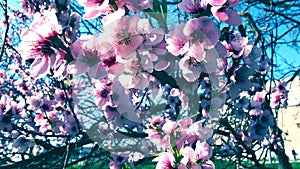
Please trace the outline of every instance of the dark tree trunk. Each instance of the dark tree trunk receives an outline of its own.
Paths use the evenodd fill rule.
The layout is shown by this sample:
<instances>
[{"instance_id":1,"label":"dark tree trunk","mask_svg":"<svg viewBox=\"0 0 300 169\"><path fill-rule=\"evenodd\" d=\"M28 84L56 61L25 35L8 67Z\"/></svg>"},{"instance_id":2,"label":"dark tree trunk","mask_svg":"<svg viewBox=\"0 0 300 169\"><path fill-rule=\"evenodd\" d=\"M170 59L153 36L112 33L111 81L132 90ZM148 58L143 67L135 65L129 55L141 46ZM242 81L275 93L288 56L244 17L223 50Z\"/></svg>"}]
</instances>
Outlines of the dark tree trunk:
<instances>
[{"instance_id":1,"label":"dark tree trunk","mask_svg":"<svg viewBox=\"0 0 300 169\"><path fill-rule=\"evenodd\" d=\"M275 153L277 156L279 161L279 165L280 169L292 169L292 167L289 161L289 159L287 155L285 153L284 149L280 148L278 148L275 152Z\"/></svg>"}]
</instances>

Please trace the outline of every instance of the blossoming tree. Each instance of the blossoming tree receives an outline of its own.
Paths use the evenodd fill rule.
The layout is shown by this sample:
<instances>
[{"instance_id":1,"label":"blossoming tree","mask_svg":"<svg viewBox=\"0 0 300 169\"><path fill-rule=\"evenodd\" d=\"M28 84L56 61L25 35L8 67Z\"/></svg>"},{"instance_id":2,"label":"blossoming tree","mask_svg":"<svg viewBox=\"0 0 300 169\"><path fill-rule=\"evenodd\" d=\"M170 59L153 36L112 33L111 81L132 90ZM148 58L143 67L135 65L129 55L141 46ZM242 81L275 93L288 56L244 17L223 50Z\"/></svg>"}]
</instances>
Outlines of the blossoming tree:
<instances>
[{"instance_id":1,"label":"blossoming tree","mask_svg":"<svg viewBox=\"0 0 300 169\"><path fill-rule=\"evenodd\" d=\"M76 165L90 167L94 164L101 164L101 168L137 168L149 165L158 169L173 168L185 169L186 168L213 169L217 163L226 163L225 168L231 165L237 165L247 168L264 168L267 154L271 151L276 154L282 168L292 168L285 153L282 131L277 124L278 109L287 107L288 92L286 88L287 82L274 80L273 69L274 64L273 51L270 59L267 55L267 48L260 34L257 40L247 36L243 21L237 10L242 8L237 0L184 0L180 1L152 0L98 0L80 0L76 1L60 0L51 1L47 0L20 0L21 8L16 10L5 1L1 3L3 10L3 38L1 50L0 83L0 155L2 168L39 167L64 168Z\"/></svg>"}]
</instances>

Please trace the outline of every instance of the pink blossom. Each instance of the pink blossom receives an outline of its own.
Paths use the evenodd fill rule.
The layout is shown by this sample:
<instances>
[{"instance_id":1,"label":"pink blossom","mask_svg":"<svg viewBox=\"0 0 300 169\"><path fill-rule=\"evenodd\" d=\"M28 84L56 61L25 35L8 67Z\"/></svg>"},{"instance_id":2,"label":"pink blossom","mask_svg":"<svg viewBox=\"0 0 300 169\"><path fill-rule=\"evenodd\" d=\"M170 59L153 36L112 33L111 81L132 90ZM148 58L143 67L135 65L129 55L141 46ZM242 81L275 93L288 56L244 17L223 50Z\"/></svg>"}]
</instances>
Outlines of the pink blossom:
<instances>
[{"instance_id":1,"label":"pink blossom","mask_svg":"<svg viewBox=\"0 0 300 169\"><path fill-rule=\"evenodd\" d=\"M206 0L206 2L213 6L221 6L227 2L227 0Z\"/></svg>"},{"instance_id":2,"label":"pink blossom","mask_svg":"<svg viewBox=\"0 0 300 169\"><path fill-rule=\"evenodd\" d=\"M250 138L255 140L262 141L265 137L265 136L268 132L268 128L266 128L262 127L259 123L255 122L253 123L251 123L248 130Z\"/></svg>"},{"instance_id":3,"label":"pink blossom","mask_svg":"<svg viewBox=\"0 0 300 169\"><path fill-rule=\"evenodd\" d=\"M265 97L267 93L265 90L264 91L258 92L256 92L253 98L253 100L251 100L251 105L254 106L259 106L265 101Z\"/></svg>"},{"instance_id":4,"label":"pink blossom","mask_svg":"<svg viewBox=\"0 0 300 169\"><path fill-rule=\"evenodd\" d=\"M112 161L111 160L109 167L111 169L119 169L119 168L116 162Z\"/></svg>"},{"instance_id":5,"label":"pink blossom","mask_svg":"<svg viewBox=\"0 0 300 169\"><path fill-rule=\"evenodd\" d=\"M120 2L119 0L118 7L123 8L126 6L129 10L134 12L138 12L151 7L153 3L153 0L121 0Z\"/></svg>"},{"instance_id":6,"label":"pink blossom","mask_svg":"<svg viewBox=\"0 0 300 169\"><path fill-rule=\"evenodd\" d=\"M103 14L104 15L106 15L112 12L112 9L109 4L109 0L97 0L99 1L91 0L78 0L79 4L81 4L84 8L85 13L83 17L85 18L83 19L93 19L98 17Z\"/></svg>"},{"instance_id":7,"label":"pink blossom","mask_svg":"<svg viewBox=\"0 0 300 169\"><path fill-rule=\"evenodd\" d=\"M58 47L62 45L62 43L58 36L61 32L63 28L59 24L54 10L49 11L44 11L42 14L37 12L34 16L34 20L30 27L30 28L24 30L21 35L22 41L19 46L20 51L24 60L34 59L34 60L30 68L31 76L38 78L42 78L50 72L50 68L54 67L59 65L58 60L64 58L65 53Z\"/></svg>"},{"instance_id":8,"label":"pink blossom","mask_svg":"<svg viewBox=\"0 0 300 169\"><path fill-rule=\"evenodd\" d=\"M203 142L197 141L195 150L196 156L195 154L196 158L197 159L208 160L212 155L212 150L210 146L206 143L206 141Z\"/></svg>"},{"instance_id":9,"label":"pink blossom","mask_svg":"<svg viewBox=\"0 0 300 169\"><path fill-rule=\"evenodd\" d=\"M253 85L251 81L249 80L249 76L253 74L254 70L247 66L243 66L236 68L233 74L230 78L232 81L232 82L229 87L229 94L232 98L236 98L239 94L241 91L245 91L249 90L252 86Z\"/></svg>"},{"instance_id":10,"label":"pink blossom","mask_svg":"<svg viewBox=\"0 0 300 169\"><path fill-rule=\"evenodd\" d=\"M274 117L270 110L264 110L262 114L260 115L259 120L260 125L264 128L266 128L270 126L274 125Z\"/></svg>"},{"instance_id":11,"label":"pink blossom","mask_svg":"<svg viewBox=\"0 0 300 169\"><path fill-rule=\"evenodd\" d=\"M196 160L195 157L195 151L190 146L186 146L183 150L182 153L183 159L182 157L181 163L185 164L186 165L191 162L194 162Z\"/></svg>"},{"instance_id":12,"label":"pink blossom","mask_svg":"<svg viewBox=\"0 0 300 169\"><path fill-rule=\"evenodd\" d=\"M181 161L181 163L187 166L191 166L189 165L195 166L192 168L197 168L201 169L201 168L198 164L194 163L197 162L199 160L205 160L205 161L209 159L210 158L212 154L212 150L210 146L205 142L203 142L197 141L195 150L189 146L187 146L183 149L182 153L183 157Z\"/></svg>"},{"instance_id":13,"label":"pink blossom","mask_svg":"<svg viewBox=\"0 0 300 169\"><path fill-rule=\"evenodd\" d=\"M41 103L42 101L40 96L32 96L27 99L29 103L28 109L31 110L36 111L40 108L38 107L43 103Z\"/></svg>"},{"instance_id":14,"label":"pink blossom","mask_svg":"<svg viewBox=\"0 0 300 169\"><path fill-rule=\"evenodd\" d=\"M103 26L107 26L111 24L117 20L121 19L123 15L124 17L125 13L125 9L117 9L119 10L112 12L114 13L107 14L109 15L104 16L102 20Z\"/></svg>"},{"instance_id":15,"label":"pink blossom","mask_svg":"<svg viewBox=\"0 0 300 169\"><path fill-rule=\"evenodd\" d=\"M189 37L184 34L183 35L183 30L185 26L184 24L181 24L177 26L172 28L166 36L167 47L166 47L168 51L172 54L176 56L185 54L188 50L190 37Z\"/></svg>"},{"instance_id":16,"label":"pink blossom","mask_svg":"<svg viewBox=\"0 0 300 169\"><path fill-rule=\"evenodd\" d=\"M72 74L79 75L83 74L87 72L92 77L100 80L106 77L107 75L107 71L104 66L100 61L101 61L101 57L105 55L111 47L107 44L102 44L105 42L97 42L97 38L89 36L86 36L81 39L79 39L74 43L70 46L71 52L75 60L68 65L68 72ZM102 48L98 47L102 45Z\"/></svg>"},{"instance_id":17,"label":"pink blossom","mask_svg":"<svg viewBox=\"0 0 300 169\"><path fill-rule=\"evenodd\" d=\"M11 109L11 105L12 99L7 95L5 94L1 96L0 103L0 115L5 114Z\"/></svg>"},{"instance_id":18,"label":"pink blossom","mask_svg":"<svg viewBox=\"0 0 300 169\"><path fill-rule=\"evenodd\" d=\"M185 129L189 128L192 124L193 122L191 118L189 117L185 117L187 118L178 121L178 125L179 124L181 128Z\"/></svg>"},{"instance_id":19,"label":"pink blossom","mask_svg":"<svg viewBox=\"0 0 300 169\"><path fill-rule=\"evenodd\" d=\"M102 34L100 34L99 38L104 39L109 43L112 45L112 46L116 51L117 56L121 56L122 59L130 59L135 54L136 50L140 48L143 42L144 38L141 34L146 33L141 30L145 30L145 25L144 25L139 22L144 22L143 18L142 20L138 15L133 15L131 16L123 16L119 19L116 20L112 23L104 27L104 30ZM146 32L148 32L150 28L147 25Z\"/></svg>"},{"instance_id":20,"label":"pink blossom","mask_svg":"<svg viewBox=\"0 0 300 169\"><path fill-rule=\"evenodd\" d=\"M122 60L122 65L119 65L120 68L115 68L118 69L123 69L123 72L117 77L118 81L125 89L129 89L133 88L135 89L144 90L149 84L150 83L148 74L144 72L142 72L142 70L146 70L150 72L152 72L153 68L153 64L148 55L148 53L142 52L140 58L140 62L135 54L134 54L127 60Z\"/></svg>"},{"instance_id":21,"label":"pink blossom","mask_svg":"<svg viewBox=\"0 0 300 169\"><path fill-rule=\"evenodd\" d=\"M197 79L199 78L201 71L201 70L200 66L195 63L193 63L189 57L182 57L184 58L180 59L179 64L179 68L181 69L183 77L189 82L193 82Z\"/></svg>"},{"instance_id":22,"label":"pink blossom","mask_svg":"<svg viewBox=\"0 0 300 169\"><path fill-rule=\"evenodd\" d=\"M67 98L65 94L66 94L64 90L56 90L54 94L55 99L60 105L64 105L66 101Z\"/></svg>"},{"instance_id":23,"label":"pink blossom","mask_svg":"<svg viewBox=\"0 0 300 169\"><path fill-rule=\"evenodd\" d=\"M111 103L111 93L112 95L111 90L109 84L104 84L100 82L97 82L95 85L95 90L94 92L96 97L95 101L98 107L98 108L103 109L104 109L104 107L110 103Z\"/></svg>"},{"instance_id":24,"label":"pink blossom","mask_svg":"<svg viewBox=\"0 0 300 169\"><path fill-rule=\"evenodd\" d=\"M220 34L220 33L216 27L215 27L213 22L210 18L205 16L206 17L202 17L189 20L183 30L183 32L186 36L190 36L191 37L195 40L201 42L204 46L205 47L215 46L219 38Z\"/></svg>"},{"instance_id":25,"label":"pink blossom","mask_svg":"<svg viewBox=\"0 0 300 169\"><path fill-rule=\"evenodd\" d=\"M158 131L157 131L154 129L148 129L145 131L148 135L149 140L156 145L160 145L162 138Z\"/></svg>"},{"instance_id":26,"label":"pink blossom","mask_svg":"<svg viewBox=\"0 0 300 169\"><path fill-rule=\"evenodd\" d=\"M257 116L262 114L264 112L262 110L257 108L258 109L252 109L249 111L249 115L252 116Z\"/></svg>"},{"instance_id":27,"label":"pink blossom","mask_svg":"<svg viewBox=\"0 0 300 169\"><path fill-rule=\"evenodd\" d=\"M201 10L201 8L204 9L206 9L207 5L203 0L185 0L181 1L178 5L179 8L184 11L189 13L193 13L197 12Z\"/></svg>"},{"instance_id":28,"label":"pink blossom","mask_svg":"<svg viewBox=\"0 0 300 169\"><path fill-rule=\"evenodd\" d=\"M215 167L214 163L210 160L206 160L205 162L201 164L201 169L215 169Z\"/></svg>"},{"instance_id":29,"label":"pink blossom","mask_svg":"<svg viewBox=\"0 0 300 169\"><path fill-rule=\"evenodd\" d=\"M174 132L177 126L177 123L168 119L166 119L165 123L162 128L162 129L164 133L169 135L170 134Z\"/></svg>"},{"instance_id":30,"label":"pink blossom","mask_svg":"<svg viewBox=\"0 0 300 169\"><path fill-rule=\"evenodd\" d=\"M12 101L11 104L11 109L10 109L13 115L17 118L25 118L27 116L25 111L24 110L25 103L24 102L18 103L14 101Z\"/></svg>"},{"instance_id":31,"label":"pink blossom","mask_svg":"<svg viewBox=\"0 0 300 169\"><path fill-rule=\"evenodd\" d=\"M225 10L219 7L212 6L211 11L213 14L215 18L228 24L233 26L237 26L241 25L242 21L240 16L238 15L236 11L232 10Z\"/></svg>"},{"instance_id":32,"label":"pink blossom","mask_svg":"<svg viewBox=\"0 0 300 169\"><path fill-rule=\"evenodd\" d=\"M72 137L73 137L77 134L79 130L75 121L74 117L72 116L68 116L68 121L70 117L72 120L69 120L72 122L69 122L67 121L64 126L64 129L66 132L67 133Z\"/></svg>"},{"instance_id":33,"label":"pink blossom","mask_svg":"<svg viewBox=\"0 0 300 169\"><path fill-rule=\"evenodd\" d=\"M160 157L156 157L156 158L152 160L154 161L158 161L157 166L156 164L156 169L169 169L173 168L176 160L175 159L174 155L170 152L166 152L162 153L158 156Z\"/></svg>"}]
</instances>

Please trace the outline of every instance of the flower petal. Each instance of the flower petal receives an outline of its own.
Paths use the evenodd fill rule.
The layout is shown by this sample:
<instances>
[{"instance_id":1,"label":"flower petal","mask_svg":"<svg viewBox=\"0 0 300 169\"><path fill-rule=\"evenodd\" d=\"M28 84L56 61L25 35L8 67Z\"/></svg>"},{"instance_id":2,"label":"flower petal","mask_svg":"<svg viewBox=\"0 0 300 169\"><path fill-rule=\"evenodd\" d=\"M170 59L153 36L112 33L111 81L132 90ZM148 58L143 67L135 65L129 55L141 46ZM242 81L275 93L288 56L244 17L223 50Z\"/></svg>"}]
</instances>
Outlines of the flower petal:
<instances>
[{"instance_id":1,"label":"flower petal","mask_svg":"<svg viewBox=\"0 0 300 169\"><path fill-rule=\"evenodd\" d=\"M50 61L49 57L45 56L44 57L40 57L36 58L32 64L31 65L30 70L31 76L32 76L38 79L43 77L46 76L50 69Z\"/></svg>"}]
</instances>

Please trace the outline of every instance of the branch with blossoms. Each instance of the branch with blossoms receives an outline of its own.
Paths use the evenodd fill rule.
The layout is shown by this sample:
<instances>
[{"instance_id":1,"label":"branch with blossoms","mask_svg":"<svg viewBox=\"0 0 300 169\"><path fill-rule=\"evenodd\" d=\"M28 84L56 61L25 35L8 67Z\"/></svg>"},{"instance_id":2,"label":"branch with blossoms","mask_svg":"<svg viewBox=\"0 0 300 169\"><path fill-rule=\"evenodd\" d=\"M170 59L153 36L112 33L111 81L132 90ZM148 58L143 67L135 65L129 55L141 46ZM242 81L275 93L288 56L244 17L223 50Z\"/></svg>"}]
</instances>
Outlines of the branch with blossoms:
<instances>
[{"instance_id":1,"label":"branch with blossoms","mask_svg":"<svg viewBox=\"0 0 300 169\"><path fill-rule=\"evenodd\" d=\"M97 150L104 149L103 159L110 160L108 168L132 168L136 165L143 165L143 159L151 159L157 168L204 168L213 169L221 157L242 166L264 168L264 162L261 157L266 154L265 150L274 151L285 168L291 168L283 151L284 147L280 130L276 123L279 108L287 106L287 92L284 81L266 86L268 72L273 65L273 59L268 59L261 51L246 35L241 18L234 9L240 2L233 0L218 0L169 2L162 0L139 1L135 0L113 1L105 0L101 1L83 0L73 2L60 0L52 1L29 1L23 0L21 4L23 9L18 11L12 10L16 16L10 25L14 25L23 19L26 26L16 34L22 40L16 47L4 37L8 47L4 56L8 65L1 67L0 80L0 135L4 150L0 156L4 161L2 167L41 166L45 163L44 157L51 155L57 167L66 167L75 164L72 160L89 163L95 155L102 156ZM88 155L79 157L75 153L80 153L76 146L90 148ZM171 14L173 10L178 12L178 17ZM263 151L259 157L256 153L258 149ZM226 25L220 31L220 23ZM6 35L15 36L11 31ZM251 160L246 164L246 159Z\"/></svg>"}]
</instances>

